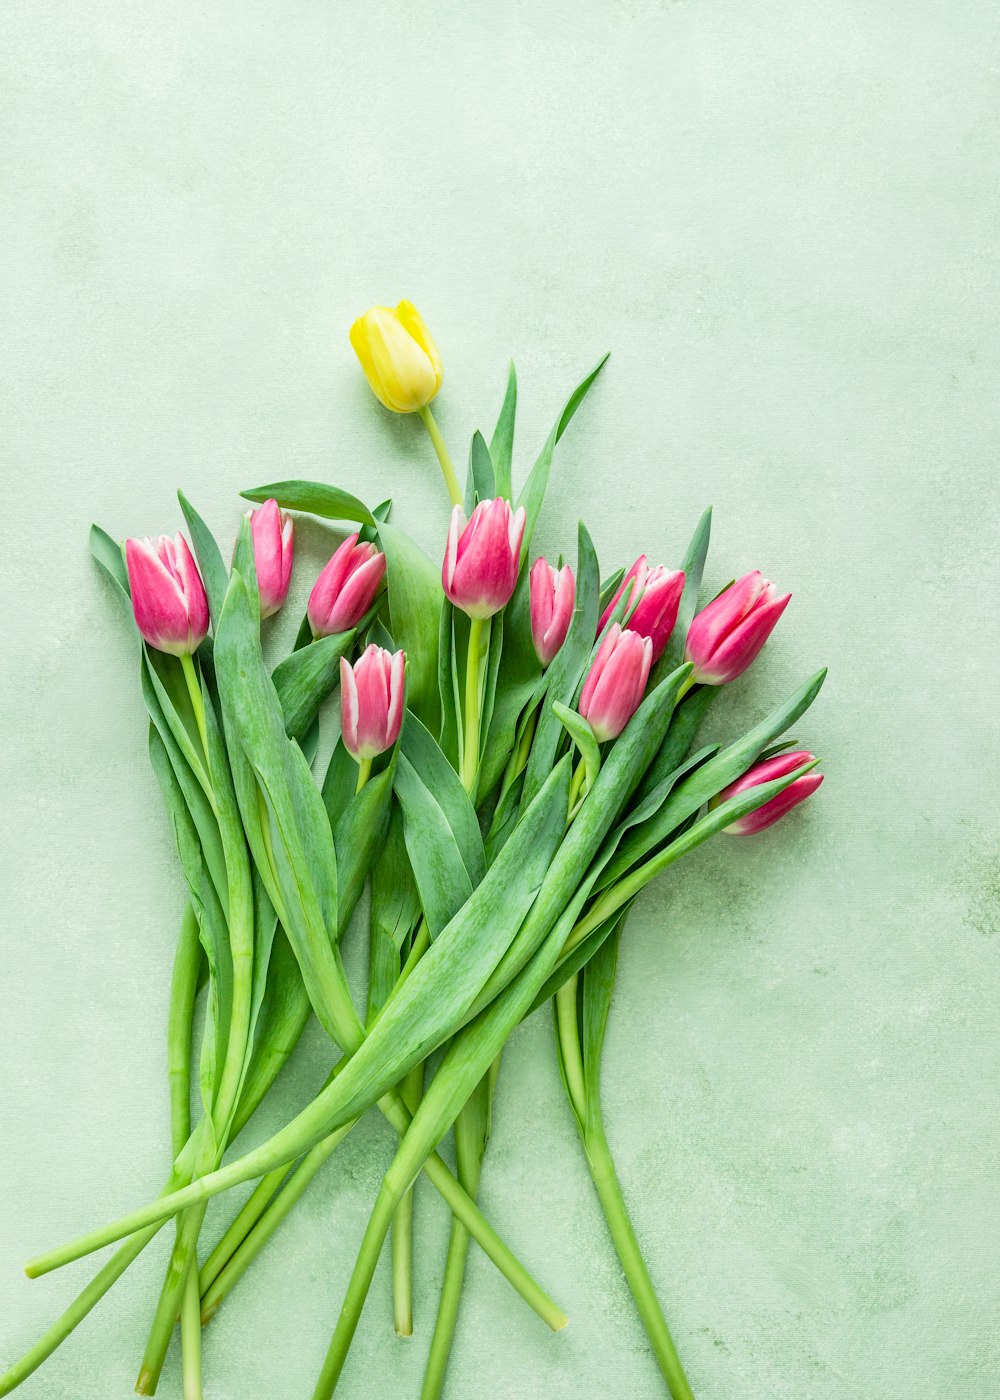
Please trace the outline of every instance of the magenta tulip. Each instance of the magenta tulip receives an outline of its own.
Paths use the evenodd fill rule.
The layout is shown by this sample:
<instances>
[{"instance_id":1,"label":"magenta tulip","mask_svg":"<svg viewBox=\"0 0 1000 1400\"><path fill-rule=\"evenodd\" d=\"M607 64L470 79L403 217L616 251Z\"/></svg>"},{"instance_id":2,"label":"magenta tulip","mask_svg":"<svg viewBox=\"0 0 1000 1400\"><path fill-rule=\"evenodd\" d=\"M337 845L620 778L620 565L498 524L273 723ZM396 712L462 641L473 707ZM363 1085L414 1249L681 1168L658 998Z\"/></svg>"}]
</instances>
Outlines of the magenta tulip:
<instances>
[{"instance_id":1,"label":"magenta tulip","mask_svg":"<svg viewBox=\"0 0 1000 1400\"><path fill-rule=\"evenodd\" d=\"M294 526L291 517L282 514L276 501L272 498L263 503L258 510L249 513L260 602L260 618L271 616L281 608L288 594L292 572Z\"/></svg>"},{"instance_id":2,"label":"magenta tulip","mask_svg":"<svg viewBox=\"0 0 1000 1400\"><path fill-rule=\"evenodd\" d=\"M650 567L646 556L642 555L635 562L604 611L598 625L598 634L602 631L626 589L630 589L629 604L633 610L626 624L626 628L651 639L653 646L653 665L659 660L664 651L675 626L685 583L685 576L682 571L670 570L661 565Z\"/></svg>"},{"instance_id":3,"label":"magenta tulip","mask_svg":"<svg viewBox=\"0 0 1000 1400\"><path fill-rule=\"evenodd\" d=\"M557 571L543 558L538 558L532 566L529 577L531 631L534 649L543 669L549 665L563 644L571 621L575 600L575 579L571 569L567 564Z\"/></svg>"},{"instance_id":4,"label":"magenta tulip","mask_svg":"<svg viewBox=\"0 0 1000 1400\"><path fill-rule=\"evenodd\" d=\"M751 835L763 831L812 794L823 782L823 774L810 772L795 780L778 795L724 829L728 834ZM807 751L798 750L783 753L757 764L739 779L722 791L712 805L717 805L754 787L785 777L804 765L815 761L814 755Z\"/></svg>"},{"instance_id":5,"label":"magenta tulip","mask_svg":"<svg viewBox=\"0 0 1000 1400\"><path fill-rule=\"evenodd\" d=\"M161 535L155 545L151 539L126 539L125 550L132 604L137 627L146 642L155 649L177 656L192 654L206 636L209 625L209 610L205 589L185 538L179 534L173 539Z\"/></svg>"},{"instance_id":6,"label":"magenta tulip","mask_svg":"<svg viewBox=\"0 0 1000 1400\"><path fill-rule=\"evenodd\" d=\"M608 630L599 648L582 690L579 703L579 712L589 723L598 741L603 742L615 738L621 733L641 702L652 663L652 641L638 633L622 629L616 622Z\"/></svg>"},{"instance_id":7,"label":"magenta tulip","mask_svg":"<svg viewBox=\"0 0 1000 1400\"><path fill-rule=\"evenodd\" d=\"M778 595L775 585L764 579L760 571L754 571L735 582L695 617L687 636L684 659L694 664L692 680L701 684L722 685L739 677L756 658L791 598L791 594Z\"/></svg>"},{"instance_id":8,"label":"magenta tulip","mask_svg":"<svg viewBox=\"0 0 1000 1400\"><path fill-rule=\"evenodd\" d=\"M368 646L353 668L345 658L341 657L341 720L344 745L358 762L369 760L391 748L398 737L403 717L405 656L403 650L393 654L373 644Z\"/></svg>"},{"instance_id":9,"label":"magenta tulip","mask_svg":"<svg viewBox=\"0 0 1000 1400\"><path fill-rule=\"evenodd\" d=\"M312 589L307 606L308 618L314 637L318 638L349 630L357 625L371 606L385 572L386 558L371 542L358 543L358 534L353 534L346 539L323 568Z\"/></svg>"},{"instance_id":10,"label":"magenta tulip","mask_svg":"<svg viewBox=\"0 0 1000 1400\"><path fill-rule=\"evenodd\" d=\"M526 520L524 507L512 513L509 503L503 498L479 502L467 522L461 505L456 505L452 513L442 574L444 591L451 602L472 618L485 619L500 611L510 599L517 581L520 562L520 551Z\"/></svg>"}]
</instances>

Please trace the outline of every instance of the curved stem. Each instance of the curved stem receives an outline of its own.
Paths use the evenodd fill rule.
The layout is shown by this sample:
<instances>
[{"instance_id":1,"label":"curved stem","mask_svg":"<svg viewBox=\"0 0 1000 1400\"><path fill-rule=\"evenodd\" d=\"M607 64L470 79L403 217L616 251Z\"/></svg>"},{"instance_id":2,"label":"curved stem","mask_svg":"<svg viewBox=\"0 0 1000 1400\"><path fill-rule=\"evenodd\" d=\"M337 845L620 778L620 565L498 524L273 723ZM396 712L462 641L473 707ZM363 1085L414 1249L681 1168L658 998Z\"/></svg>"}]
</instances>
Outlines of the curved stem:
<instances>
[{"instance_id":1,"label":"curved stem","mask_svg":"<svg viewBox=\"0 0 1000 1400\"><path fill-rule=\"evenodd\" d=\"M199 1286L200 1294L204 1297L262 1217L289 1174L287 1166L281 1166L262 1178L200 1269Z\"/></svg>"},{"instance_id":2,"label":"curved stem","mask_svg":"<svg viewBox=\"0 0 1000 1400\"><path fill-rule=\"evenodd\" d=\"M204 706L204 700L199 676L196 670L192 654L184 653L180 657L183 672L192 705L206 763L210 769L209 747Z\"/></svg>"},{"instance_id":3,"label":"curved stem","mask_svg":"<svg viewBox=\"0 0 1000 1400\"><path fill-rule=\"evenodd\" d=\"M439 461L446 486L453 506L463 504L463 496L454 467L440 431L429 406L425 406L417 411L429 435Z\"/></svg>"},{"instance_id":4,"label":"curved stem","mask_svg":"<svg viewBox=\"0 0 1000 1400\"><path fill-rule=\"evenodd\" d=\"M469 1235L462 1225L452 1218L444 1275L435 1325L419 1400L438 1400L443 1388L457 1321L465 1275L469 1241Z\"/></svg>"},{"instance_id":5,"label":"curved stem","mask_svg":"<svg viewBox=\"0 0 1000 1400\"><path fill-rule=\"evenodd\" d=\"M462 782L468 793L473 794L479 763L480 741L480 667L484 630L490 624L479 618L471 618L466 669L464 743L461 770Z\"/></svg>"},{"instance_id":6,"label":"curved stem","mask_svg":"<svg viewBox=\"0 0 1000 1400\"><path fill-rule=\"evenodd\" d=\"M579 1121L585 1121L587 1107L587 1095L584 1066L579 1035L577 1000L579 975L572 975L558 990L554 999L557 1032L566 1082L567 1093Z\"/></svg>"}]
</instances>

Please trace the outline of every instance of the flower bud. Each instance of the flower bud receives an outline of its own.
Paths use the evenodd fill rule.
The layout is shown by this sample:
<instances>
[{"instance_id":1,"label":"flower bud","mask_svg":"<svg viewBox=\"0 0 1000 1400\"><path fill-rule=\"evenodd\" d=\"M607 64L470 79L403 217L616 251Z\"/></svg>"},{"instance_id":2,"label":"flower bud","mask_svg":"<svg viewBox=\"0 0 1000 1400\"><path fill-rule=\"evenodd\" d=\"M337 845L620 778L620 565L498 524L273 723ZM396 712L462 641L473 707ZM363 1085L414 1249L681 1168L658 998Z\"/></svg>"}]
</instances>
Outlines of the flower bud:
<instances>
[{"instance_id":1,"label":"flower bud","mask_svg":"<svg viewBox=\"0 0 1000 1400\"><path fill-rule=\"evenodd\" d=\"M247 513L250 520L260 604L260 614L262 619L272 615L280 609L288 594L292 572L294 526L291 517L280 512L277 502L272 498L263 503L257 510Z\"/></svg>"},{"instance_id":2,"label":"flower bud","mask_svg":"<svg viewBox=\"0 0 1000 1400\"><path fill-rule=\"evenodd\" d=\"M372 307L353 323L350 330L350 340L372 390L385 407L397 413L414 412L424 407L434 398L441 386L443 375L442 363L435 344L415 307L408 301L401 301L394 309L382 306Z\"/></svg>"},{"instance_id":3,"label":"flower bud","mask_svg":"<svg viewBox=\"0 0 1000 1400\"><path fill-rule=\"evenodd\" d=\"M752 835L763 831L812 794L823 782L823 774L809 772L794 781L779 794L750 813L740 818L724 829L727 834ZM804 765L815 761L814 755L807 751L798 750L783 753L757 764L739 779L723 790L712 802L715 806L754 787L785 777Z\"/></svg>"},{"instance_id":4,"label":"flower bud","mask_svg":"<svg viewBox=\"0 0 1000 1400\"><path fill-rule=\"evenodd\" d=\"M760 571L754 571L735 582L694 618L686 640L685 659L694 665L692 680L701 684L722 685L739 677L757 656L791 598L791 594L778 595L775 585L764 579Z\"/></svg>"},{"instance_id":5,"label":"flower bud","mask_svg":"<svg viewBox=\"0 0 1000 1400\"><path fill-rule=\"evenodd\" d=\"M670 570L661 565L650 567L646 556L642 555L635 562L604 611L598 625L598 634L602 631L613 611L626 589L630 588L628 605L634 609L626 624L627 628L651 639L653 646L653 665L657 662L665 649L676 622L685 583L685 574L681 571Z\"/></svg>"},{"instance_id":6,"label":"flower bud","mask_svg":"<svg viewBox=\"0 0 1000 1400\"><path fill-rule=\"evenodd\" d=\"M636 632L624 630L616 622L608 630L599 648L582 690L579 703L579 713L588 721L598 741L603 742L615 738L621 733L641 702L652 663L652 641Z\"/></svg>"},{"instance_id":7,"label":"flower bud","mask_svg":"<svg viewBox=\"0 0 1000 1400\"><path fill-rule=\"evenodd\" d=\"M386 557L370 542L358 543L358 534L354 533L345 540L324 567L314 585L308 601L307 612L313 635L317 638L348 630L358 624L373 602L386 569Z\"/></svg>"},{"instance_id":8,"label":"flower bud","mask_svg":"<svg viewBox=\"0 0 1000 1400\"><path fill-rule=\"evenodd\" d=\"M344 656L340 659L342 736L346 748L357 761L369 760L391 748L398 737L403 717L405 656L403 650L393 654L373 644L368 646L353 668Z\"/></svg>"},{"instance_id":9,"label":"flower bud","mask_svg":"<svg viewBox=\"0 0 1000 1400\"><path fill-rule=\"evenodd\" d=\"M514 514L505 498L480 501L467 522L462 506L456 504L452 513L442 575L444 591L451 602L471 617L481 619L491 617L505 606L512 596L519 572L521 543L527 517L522 506Z\"/></svg>"},{"instance_id":10,"label":"flower bud","mask_svg":"<svg viewBox=\"0 0 1000 1400\"><path fill-rule=\"evenodd\" d=\"M571 621L575 600L575 578L568 564L556 571L544 558L538 558L532 566L529 578L531 632L535 651L542 668L549 665L563 644Z\"/></svg>"},{"instance_id":11,"label":"flower bud","mask_svg":"<svg viewBox=\"0 0 1000 1400\"><path fill-rule=\"evenodd\" d=\"M209 623L209 609L204 586L186 540L179 534L173 539L161 535L155 545L151 539L126 539L125 551L132 605L137 627L146 642L155 649L177 656L194 653L207 634Z\"/></svg>"}]
</instances>

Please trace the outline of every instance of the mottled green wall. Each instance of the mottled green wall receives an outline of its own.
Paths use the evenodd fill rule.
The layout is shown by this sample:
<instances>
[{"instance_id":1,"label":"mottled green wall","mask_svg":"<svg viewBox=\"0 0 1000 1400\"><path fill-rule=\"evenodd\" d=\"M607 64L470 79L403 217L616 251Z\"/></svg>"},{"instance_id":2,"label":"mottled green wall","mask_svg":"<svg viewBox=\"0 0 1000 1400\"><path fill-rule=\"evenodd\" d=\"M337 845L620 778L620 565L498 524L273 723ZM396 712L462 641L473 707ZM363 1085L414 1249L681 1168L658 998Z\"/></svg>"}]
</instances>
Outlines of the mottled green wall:
<instances>
[{"instance_id":1,"label":"mottled green wall","mask_svg":"<svg viewBox=\"0 0 1000 1400\"><path fill-rule=\"evenodd\" d=\"M447 508L418 423L391 419L372 402L345 343L348 320L370 301L413 297L447 359L440 421L456 448L496 412L509 353L522 376L522 453L540 445L563 393L605 348L613 360L561 448L538 543L557 552L585 516L607 566L642 549L673 563L703 504L717 508L709 586L758 564L796 596L760 666L719 705L712 732L726 736L826 661L832 678L796 736L824 755L828 777L819 799L757 843L716 842L645 896L630 921L607 1049L608 1120L627 1192L700 1400L989 1400L996 1394L997 744L997 39L995 6L978 0L721 0L444 4L9 0L1 15L6 374L3 824L5 993L0 1301L3 1361L28 1344L86 1277L87 1264L29 1285L18 1261L146 1197L163 1172L167 1127L163 1034L170 949L183 895L158 794L148 771L132 640L84 552L91 518L118 534L176 529L179 483L225 537L236 525L236 488L289 475L334 479L371 500L387 494L432 555L440 550ZM660 1384L603 1232L560 1091L544 1013L517 1034L507 1056L482 1195L487 1208L573 1316L565 1334L549 1336L476 1255L458 1337L453 1400L655 1400ZM204 1339L211 1400L303 1400L310 1392L390 1139L375 1122L358 1132ZM129 1395L163 1261L154 1250L23 1394L84 1400ZM342 1389L346 1400L416 1395L445 1226L437 1200L420 1191L417 1337L406 1346L390 1334L387 1272L380 1272ZM294 613L329 544L321 528L303 526ZM325 1063L320 1036L311 1035L287 1081L304 1098ZM161 1392L179 1392L173 1356Z\"/></svg>"}]
</instances>

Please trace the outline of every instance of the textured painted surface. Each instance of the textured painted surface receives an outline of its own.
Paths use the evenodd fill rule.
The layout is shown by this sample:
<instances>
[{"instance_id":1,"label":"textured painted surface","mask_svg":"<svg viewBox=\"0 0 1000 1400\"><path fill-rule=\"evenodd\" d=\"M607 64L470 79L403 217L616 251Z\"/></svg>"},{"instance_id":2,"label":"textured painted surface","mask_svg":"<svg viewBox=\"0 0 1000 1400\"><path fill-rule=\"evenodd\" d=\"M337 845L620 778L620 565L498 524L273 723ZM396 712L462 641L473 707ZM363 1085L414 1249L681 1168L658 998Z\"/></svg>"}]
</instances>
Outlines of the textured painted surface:
<instances>
[{"instance_id":1,"label":"textured painted surface","mask_svg":"<svg viewBox=\"0 0 1000 1400\"><path fill-rule=\"evenodd\" d=\"M440 418L455 447L496 412L508 353L522 375L522 470L570 384L608 347L614 359L562 447L538 540L555 552L585 515L606 565L643 549L673 563L702 505L717 507L709 585L758 563L796 596L760 666L721 703L712 729L724 736L827 661L832 679L796 736L825 757L822 796L754 845L719 840L646 895L630 923L607 1050L608 1125L630 1202L700 1400L882 1400L929 1395L985 1400L996 1394L997 803L996 156L1000 127L995 6L974 0L622 3L334 6L319 0L167 5L8 0L2 19L7 382L5 616L3 799L2 1360L29 1343L86 1277L87 1263L29 1285L18 1261L146 1197L163 1172L167 1126L163 1037L169 956L183 893L146 756L131 636L84 552L92 517L117 534L176 529L175 486L183 485L224 537L235 527L237 487L294 474L337 480L371 500L388 493L430 552L440 549L446 506L418 422L391 419L374 404L345 344L348 320L372 299L415 298L447 359ZM454 1397L654 1397L663 1393L591 1198L540 1014L516 1036L505 1062L483 1202L573 1315L566 1333L551 1337L476 1256L456 1348ZM374 1121L356 1134L205 1336L212 1400L297 1400L309 1394L390 1140ZM70 1400L129 1395L163 1263L152 1250L23 1394ZM417 1337L405 1346L390 1333L387 1271L380 1272L343 1385L344 1398L416 1394L446 1225L432 1192L418 1200ZM330 544L322 528L304 524L293 612ZM323 1045L310 1035L285 1085L300 1100L323 1072ZM161 1393L178 1393L178 1362L172 1354Z\"/></svg>"}]
</instances>

